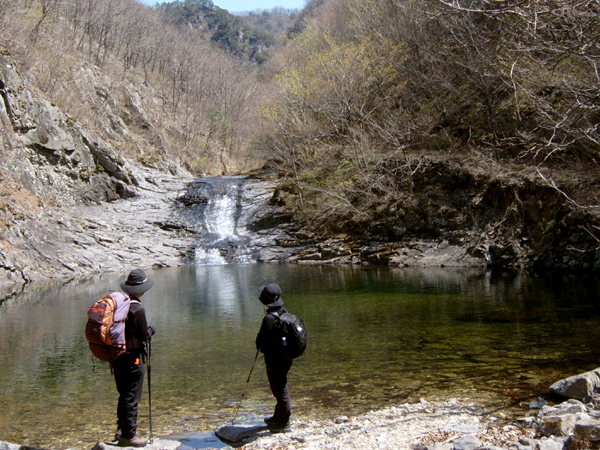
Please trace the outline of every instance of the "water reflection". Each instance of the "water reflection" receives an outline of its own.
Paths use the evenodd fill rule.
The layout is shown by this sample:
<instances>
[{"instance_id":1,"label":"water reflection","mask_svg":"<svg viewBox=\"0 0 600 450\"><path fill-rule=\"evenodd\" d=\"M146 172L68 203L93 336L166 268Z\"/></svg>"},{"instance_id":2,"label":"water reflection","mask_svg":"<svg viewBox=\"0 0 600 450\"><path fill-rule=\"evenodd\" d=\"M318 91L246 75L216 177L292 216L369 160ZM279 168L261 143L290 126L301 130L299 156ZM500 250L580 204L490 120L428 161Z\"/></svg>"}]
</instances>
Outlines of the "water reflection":
<instances>
[{"instance_id":1,"label":"water reflection","mask_svg":"<svg viewBox=\"0 0 600 450\"><path fill-rule=\"evenodd\" d=\"M428 396L468 396L493 401L541 392L554 380L599 366L595 346L600 336L598 286L596 278L555 275L540 277L470 270L407 269L252 264L248 265L203 266L147 271L157 284L143 299L149 320L158 330L153 342L153 427L157 435L211 430L231 419L255 356L254 339L265 310L255 297L258 286L272 281L281 284L287 309L305 319L309 333L309 348L305 356L295 362L290 380L295 414L331 416L353 413ZM93 301L116 288L122 277L109 275L86 280L3 288L0 313L0 440L51 448L87 447L114 434L116 393L108 365L93 361L84 336L86 312ZM272 409L272 401L264 373L264 363L259 360L247 392L240 421L257 421ZM148 431L147 396L142 400L140 428Z\"/></svg>"}]
</instances>

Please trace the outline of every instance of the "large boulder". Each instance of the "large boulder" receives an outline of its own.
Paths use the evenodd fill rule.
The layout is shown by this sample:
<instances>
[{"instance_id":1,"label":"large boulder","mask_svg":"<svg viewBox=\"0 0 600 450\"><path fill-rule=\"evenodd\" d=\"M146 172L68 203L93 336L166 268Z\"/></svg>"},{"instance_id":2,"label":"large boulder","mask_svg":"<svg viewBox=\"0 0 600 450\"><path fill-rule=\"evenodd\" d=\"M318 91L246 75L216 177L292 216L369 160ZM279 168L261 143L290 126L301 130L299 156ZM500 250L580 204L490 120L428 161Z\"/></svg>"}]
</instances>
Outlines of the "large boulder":
<instances>
[{"instance_id":1,"label":"large boulder","mask_svg":"<svg viewBox=\"0 0 600 450\"><path fill-rule=\"evenodd\" d=\"M587 397L593 395L596 391L600 389L600 368L591 371L566 378L555 383L550 386L550 390L565 397L579 400L583 400Z\"/></svg>"}]
</instances>

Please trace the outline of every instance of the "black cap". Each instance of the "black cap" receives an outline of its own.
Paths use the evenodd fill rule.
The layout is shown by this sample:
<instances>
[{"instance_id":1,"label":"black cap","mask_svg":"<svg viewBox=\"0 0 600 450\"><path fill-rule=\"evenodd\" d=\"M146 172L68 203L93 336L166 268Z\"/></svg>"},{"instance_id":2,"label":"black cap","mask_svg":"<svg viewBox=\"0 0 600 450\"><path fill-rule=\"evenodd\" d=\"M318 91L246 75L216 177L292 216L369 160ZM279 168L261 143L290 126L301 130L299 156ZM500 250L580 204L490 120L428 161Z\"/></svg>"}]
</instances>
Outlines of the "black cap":
<instances>
[{"instance_id":1,"label":"black cap","mask_svg":"<svg viewBox=\"0 0 600 450\"><path fill-rule=\"evenodd\" d=\"M269 307L283 306L283 301L281 297L282 292L280 288L277 284L268 284L268 285L260 287L258 291L258 297L261 302L265 305Z\"/></svg>"},{"instance_id":2,"label":"black cap","mask_svg":"<svg viewBox=\"0 0 600 450\"><path fill-rule=\"evenodd\" d=\"M154 280L149 280L144 272L140 269L136 269L131 271L126 281L120 283L122 290L128 294L136 295L140 295L144 293L150 289L154 284Z\"/></svg>"}]
</instances>

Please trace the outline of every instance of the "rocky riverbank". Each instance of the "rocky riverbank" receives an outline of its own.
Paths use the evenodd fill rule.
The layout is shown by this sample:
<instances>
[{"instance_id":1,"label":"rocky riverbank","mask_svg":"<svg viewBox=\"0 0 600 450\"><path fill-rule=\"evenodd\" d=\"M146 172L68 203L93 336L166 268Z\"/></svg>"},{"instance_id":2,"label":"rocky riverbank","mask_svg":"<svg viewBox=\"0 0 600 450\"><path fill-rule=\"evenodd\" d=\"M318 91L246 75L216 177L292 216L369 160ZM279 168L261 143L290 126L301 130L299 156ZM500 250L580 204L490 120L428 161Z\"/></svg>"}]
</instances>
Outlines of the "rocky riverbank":
<instances>
[{"instance_id":1,"label":"rocky riverbank","mask_svg":"<svg viewBox=\"0 0 600 450\"><path fill-rule=\"evenodd\" d=\"M593 371L567 378L550 386L550 392L570 400L550 405L546 400L539 398L515 408L492 410L464 399L457 398L444 401L429 401L422 399L417 403L399 405L352 418L340 417L331 422L299 422L291 433L260 436L243 447L248 450L271 449L357 449L465 450L486 449L551 450L600 448L600 368Z\"/></svg>"},{"instance_id":2,"label":"rocky riverbank","mask_svg":"<svg viewBox=\"0 0 600 450\"><path fill-rule=\"evenodd\" d=\"M306 420L302 418L293 418L291 432L273 433L261 431L231 445L249 450L280 450L284 449L329 450L340 449L361 450L365 449L428 450L575 450L600 448L600 369L561 380L550 387L550 391L564 399L570 396L585 397L581 399L573 398L557 403L551 403L541 398L510 408L494 408L476 403L466 398L453 398L445 400L433 400L421 399L417 402L401 404L354 417L341 416L327 420ZM223 444L214 439L205 439L200 446L191 441L180 443L176 437L162 436L146 447L149 450L202 449L223 448ZM0 450L27 450L18 445L0 441ZM94 450L107 450L112 446L100 443Z\"/></svg>"},{"instance_id":3,"label":"rocky riverbank","mask_svg":"<svg viewBox=\"0 0 600 450\"><path fill-rule=\"evenodd\" d=\"M134 267L154 268L179 266L194 263L196 249L207 229L195 214L195 207L209 202L208 198L196 198L193 186L211 181L195 178L184 173L172 174L140 167L128 170L135 183L130 188L128 198L118 198L111 201L60 207L13 208L4 212L11 226L4 230L0 244L0 283L29 282L55 278L76 277L111 271L124 272ZM428 267L449 266L453 267L486 266L485 260L469 255L466 247L442 241L413 241L396 245L391 258L389 246L379 242L360 242L345 236L318 236L295 225L286 210L273 201L277 182L249 178L243 185L236 209L236 229L252 252L252 259L261 263L281 262L307 264L322 263L363 264L384 264ZM226 259L232 251L232 244L219 249Z\"/></svg>"},{"instance_id":4,"label":"rocky riverbank","mask_svg":"<svg viewBox=\"0 0 600 450\"><path fill-rule=\"evenodd\" d=\"M340 417L330 422L301 422L296 424L292 432L285 434L265 435L243 447L247 449L413 449L417 448L442 449L462 449L492 446L508 448L510 442L516 442L520 439L534 437L534 431L497 419L492 415L486 416L484 408L470 402L466 399L452 399L442 402L430 402L422 398L418 404L404 404L369 413L359 417Z\"/></svg>"},{"instance_id":5,"label":"rocky riverbank","mask_svg":"<svg viewBox=\"0 0 600 450\"><path fill-rule=\"evenodd\" d=\"M591 444L600 436L600 406L593 404L585 405L581 402L574 400L554 406L548 406L538 409L545 401L532 402L530 411L516 421L509 421L501 417L505 414L496 414L465 399L453 399L443 402L429 402L423 399L418 403L399 405L352 418L341 417L331 422L298 422L291 433L281 434L266 433L243 447L248 450L271 449L388 449L437 450L509 449L530 450L559 450L571 447L572 443L586 441ZM562 428L556 425L557 417L562 423L570 421L571 425Z\"/></svg>"}]
</instances>

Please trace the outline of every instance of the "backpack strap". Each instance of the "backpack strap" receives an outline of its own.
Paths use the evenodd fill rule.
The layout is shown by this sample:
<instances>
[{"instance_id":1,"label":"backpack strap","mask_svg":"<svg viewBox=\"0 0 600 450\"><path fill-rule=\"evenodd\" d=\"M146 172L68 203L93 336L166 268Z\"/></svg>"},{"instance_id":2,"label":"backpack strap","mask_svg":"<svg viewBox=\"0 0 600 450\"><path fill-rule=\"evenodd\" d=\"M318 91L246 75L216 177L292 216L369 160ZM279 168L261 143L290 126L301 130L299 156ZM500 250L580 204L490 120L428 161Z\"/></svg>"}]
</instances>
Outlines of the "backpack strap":
<instances>
[{"instance_id":1,"label":"backpack strap","mask_svg":"<svg viewBox=\"0 0 600 450\"><path fill-rule=\"evenodd\" d=\"M278 310L271 312L267 313L274 316L278 318L279 319L282 314L287 313L287 311L284 307L280 307Z\"/></svg>"}]
</instances>

